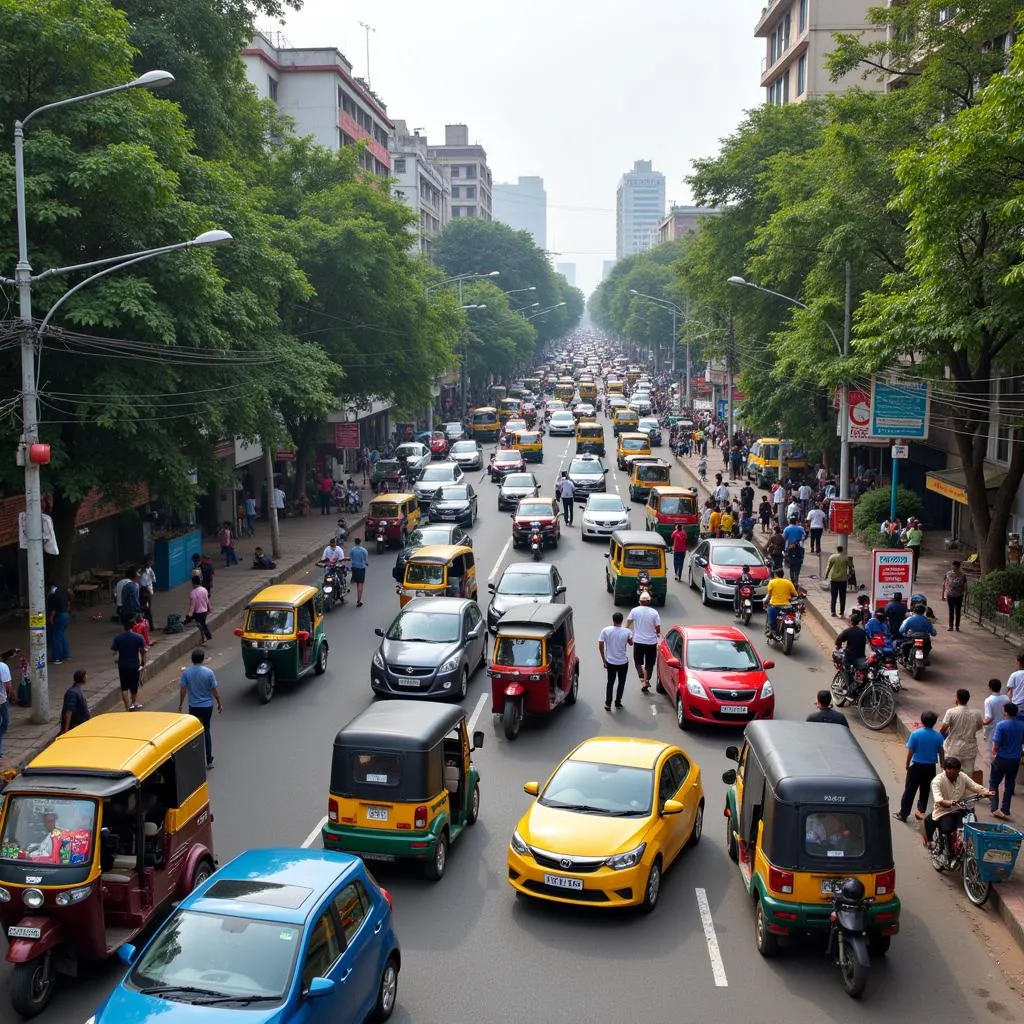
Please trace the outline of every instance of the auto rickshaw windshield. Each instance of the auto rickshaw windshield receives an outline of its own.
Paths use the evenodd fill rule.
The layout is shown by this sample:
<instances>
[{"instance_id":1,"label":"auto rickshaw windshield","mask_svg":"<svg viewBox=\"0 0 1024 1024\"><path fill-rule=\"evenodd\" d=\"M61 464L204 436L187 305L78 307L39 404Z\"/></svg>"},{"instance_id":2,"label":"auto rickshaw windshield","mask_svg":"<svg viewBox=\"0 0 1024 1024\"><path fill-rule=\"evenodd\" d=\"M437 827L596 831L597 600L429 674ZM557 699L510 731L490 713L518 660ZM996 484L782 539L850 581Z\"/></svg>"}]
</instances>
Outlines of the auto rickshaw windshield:
<instances>
[{"instance_id":1,"label":"auto rickshaw windshield","mask_svg":"<svg viewBox=\"0 0 1024 1024\"><path fill-rule=\"evenodd\" d=\"M249 608L247 614L244 632L265 635L289 636L295 632L293 609L279 608Z\"/></svg>"},{"instance_id":2,"label":"auto rickshaw windshield","mask_svg":"<svg viewBox=\"0 0 1024 1024\"><path fill-rule=\"evenodd\" d=\"M499 637L496 643L494 658L494 664L505 667L527 668L540 667L542 663L542 643L540 639L529 638Z\"/></svg>"},{"instance_id":3,"label":"auto rickshaw windshield","mask_svg":"<svg viewBox=\"0 0 1024 1024\"><path fill-rule=\"evenodd\" d=\"M433 585L438 586L444 583L444 566L436 563L426 563L408 562L406 568L405 582L410 585Z\"/></svg>"},{"instance_id":4,"label":"auto rickshaw windshield","mask_svg":"<svg viewBox=\"0 0 1024 1024\"><path fill-rule=\"evenodd\" d=\"M635 547L624 549L624 567L633 569L650 568L660 568L662 564L662 550L657 548L650 548Z\"/></svg>"},{"instance_id":5,"label":"auto rickshaw windshield","mask_svg":"<svg viewBox=\"0 0 1024 1024\"><path fill-rule=\"evenodd\" d=\"M397 518L399 515L399 510L397 505L393 503L382 503L372 502L370 506L371 514L379 518Z\"/></svg>"},{"instance_id":6,"label":"auto rickshaw windshield","mask_svg":"<svg viewBox=\"0 0 1024 1024\"><path fill-rule=\"evenodd\" d=\"M88 863L92 857L97 804L94 800L81 798L56 798L33 796L20 796L15 794L8 798L3 834L0 838L0 858L8 860L77 865Z\"/></svg>"}]
</instances>

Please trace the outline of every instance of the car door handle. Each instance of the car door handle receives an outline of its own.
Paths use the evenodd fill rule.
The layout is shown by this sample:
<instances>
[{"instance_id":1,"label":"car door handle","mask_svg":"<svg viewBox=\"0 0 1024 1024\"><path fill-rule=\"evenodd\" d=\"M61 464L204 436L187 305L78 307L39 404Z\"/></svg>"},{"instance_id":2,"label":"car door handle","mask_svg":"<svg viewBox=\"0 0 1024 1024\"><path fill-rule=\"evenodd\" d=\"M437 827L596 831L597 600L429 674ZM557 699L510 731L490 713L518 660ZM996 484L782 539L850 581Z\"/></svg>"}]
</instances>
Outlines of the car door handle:
<instances>
[{"instance_id":1,"label":"car door handle","mask_svg":"<svg viewBox=\"0 0 1024 1024\"><path fill-rule=\"evenodd\" d=\"M379 920L374 929L374 934L379 934L383 927L383 919Z\"/></svg>"},{"instance_id":2,"label":"car door handle","mask_svg":"<svg viewBox=\"0 0 1024 1024\"><path fill-rule=\"evenodd\" d=\"M340 976L338 979L339 982L345 982L352 973L353 968L347 968Z\"/></svg>"}]
</instances>

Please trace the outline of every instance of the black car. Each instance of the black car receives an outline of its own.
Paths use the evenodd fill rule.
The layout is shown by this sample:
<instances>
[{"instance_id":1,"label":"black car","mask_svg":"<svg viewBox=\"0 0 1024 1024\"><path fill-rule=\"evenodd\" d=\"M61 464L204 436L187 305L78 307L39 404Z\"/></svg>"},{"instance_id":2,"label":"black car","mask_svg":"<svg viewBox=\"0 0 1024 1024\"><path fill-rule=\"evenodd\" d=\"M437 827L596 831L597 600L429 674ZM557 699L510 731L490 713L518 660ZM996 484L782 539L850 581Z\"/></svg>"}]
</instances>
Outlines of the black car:
<instances>
[{"instance_id":1,"label":"black car","mask_svg":"<svg viewBox=\"0 0 1024 1024\"><path fill-rule=\"evenodd\" d=\"M486 662L486 631L482 614L476 601L463 598L430 597L414 599L404 606L387 631L379 628L374 631L383 639L371 662L371 687L376 695L461 701L467 696L470 677Z\"/></svg>"},{"instance_id":2,"label":"black car","mask_svg":"<svg viewBox=\"0 0 1024 1024\"><path fill-rule=\"evenodd\" d=\"M398 554L392 574L396 581L401 582L404 578L405 564L409 556L419 548L429 545L459 545L472 546L472 538L462 525L447 523L423 524L409 535L406 544Z\"/></svg>"},{"instance_id":3,"label":"black car","mask_svg":"<svg viewBox=\"0 0 1024 1024\"><path fill-rule=\"evenodd\" d=\"M580 454L573 458L568 469L568 475L574 486L574 501L585 504L590 494L595 493L602 493L606 491L605 475L607 470L598 456L585 454Z\"/></svg>"},{"instance_id":4,"label":"black car","mask_svg":"<svg viewBox=\"0 0 1024 1024\"><path fill-rule=\"evenodd\" d=\"M471 484L462 483L443 486L436 491L431 500L429 510L429 522L455 522L470 526L476 521L478 510L478 498Z\"/></svg>"},{"instance_id":5,"label":"black car","mask_svg":"<svg viewBox=\"0 0 1024 1024\"><path fill-rule=\"evenodd\" d=\"M508 564L497 584L487 584L492 597L487 610L487 625L490 632L495 632L499 620L508 609L517 605L533 603L565 603L566 587L556 565L543 562L523 562Z\"/></svg>"}]
</instances>

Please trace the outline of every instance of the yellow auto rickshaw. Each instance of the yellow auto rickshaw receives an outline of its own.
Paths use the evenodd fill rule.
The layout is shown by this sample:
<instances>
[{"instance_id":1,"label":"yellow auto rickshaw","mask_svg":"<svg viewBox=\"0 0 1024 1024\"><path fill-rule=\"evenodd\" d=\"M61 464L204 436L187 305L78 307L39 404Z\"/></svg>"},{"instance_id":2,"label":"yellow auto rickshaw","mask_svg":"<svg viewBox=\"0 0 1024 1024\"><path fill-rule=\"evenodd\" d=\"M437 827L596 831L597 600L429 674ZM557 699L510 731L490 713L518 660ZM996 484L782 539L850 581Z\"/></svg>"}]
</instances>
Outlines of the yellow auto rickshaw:
<instances>
[{"instance_id":1,"label":"yellow auto rickshaw","mask_svg":"<svg viewBox=\"0 0 1024 1024\"><path fill-rule=\"evenodd\" d=\"M522 419L522 400L513 398L506 398L500 401L498 408L498 417L500 424L504 426L511 419Z\"/></svg>"},{"instance_id":2,"label":"yellow auto rickshaw","mask_svg":"<svg viewBox=\"0 0 1024 1024\"><path fill-rule=\"evenodd\" d=\"M5 787L0 817L0 923L8 941L6 960L13 965L9 986L13 1010L26 1019L43 1012L52 997L58 972L75 975L81 964L107 959L213 874L215 867L211 813L206 776L209 758L201 721L190 715L143 711L99 715L57 737Z\"/></svg>"},{"instance_id":3,"label":"yellow auto rickshaw","mask_svg":"<svg viewBox=\"0 0 1024 1024\"><path fill-rule=\"evenodd\" d=\"M632 501L637 502L646 501L653 487L659 485L667 485L671 483L671 466L667 461L654 457L639 456L631 459L629 467L629 496Z\"/></svg>"},{"instance_id":4,"label":"yellow auto rickshaw","mask_svg":"<svg viewBox=\"0 0 1024 1024\"><path fill-rule=\"evenodd\" d=\"M791 440L777 438L759 438L750 447L747 459L747 475L757 488L764 488L780 480L780 473L794 480L802 480L807 470L806 455L796 447Z\"/></svg>"},{"instance_id":5,"label":"yellow auto rickshaw","mask_svg":"<svg viewBox=\"0 0 1024 1024\"><path fill-rule=\"evenodd\" d=\"M512 446L522 454L524 462L543 463L543 437L539 432L528 430L524 431L520 430L512 434Z\"/></svg>"},{"instance_id":6,"label":"yellow auto rickshaw","mask_svg":"<svg viewBox=\"0 0 1024 1024\"><path fill-rule=\"evenodd\" d=\"M415 550L406 560L402 582L396 588L402 607L415 597L433 596L463 597L476 600L478 595L475 562L475 557L472 548L462 545L429 545Z\"/></svg>"},{"instance_id":7,"label":"yellow auto rickshaw","mask_svg":"<svg viewBox=\"0 0 1024 1024\"><path fill-rule=\"evenodd\" d=\"M646 531L621 530L613 532L606 557L606 591L613 595L615 605L623 603L636 604L643 589L651 594L652 603L661 606L665 604L667 593L666 541L659 534Z\"/></svg>"},{"instance_id":8,"label":"yellow auto rickshaw","mask_svg":"<svg viewBox=\"0 0 1024 1024\"><path fill-rule=\"evenodd\" d=\"M635 410L627 408L616 408L612 418L613 424L613 433L617 437L624 432L635 432L639 423L639 415Z\"/></svg>"},{"instance_id":9,"label":"yellow auto rickshaw","mask_svg":"<svg viewBox=\"0 0 1024 1024\"><path fill-rule=\"evenodd\" d=\"M578 454L594 454L603 458L606 453L605 435L603 426L599 422L592 420L580 420L576 427L576 449Z\"/></svg>"},{"instance_id":10,"label":"yellow auto rickshaw","mask_svg":"<svg viewBox=\"0 0 1024 1024\"><path fill-rule=\"evenodd\" d=\"M617 443L616 447L617 465L620 470L626 470L626 459L630 456L652 456L652 450L649 435L641 432L625 431L617 432Z\"/></svg>"},{"instance_id":11,"label":"yellow auto rickshaw","mask_svg":"<svg viewBox=\"0 0 1024 1024\"><path fill-rule=\"evenodd\" d=\"M383 527L384 539L397 547L404 547L409 535L419 526L421 514L417 497L411 493L389 493L374 497L369 503L365 524L366 536L376 535L379 528Z\"/></svg>"},{"instance_id":12,"label":"yellow auto rickshaw","mask_svg":"<svg viewBox=\"0 0 1024 1024\"><path fill-rule=\"evenodd\" d=\"M695 545L698 539L699 529L699 519L698 496L695 488L686 489L681 487L656 485L651 489L645 509L645 526L647 530L656 531L668 541L677 525L682 525L687 535L689 543Z\"/></svg>"}]
</instances>

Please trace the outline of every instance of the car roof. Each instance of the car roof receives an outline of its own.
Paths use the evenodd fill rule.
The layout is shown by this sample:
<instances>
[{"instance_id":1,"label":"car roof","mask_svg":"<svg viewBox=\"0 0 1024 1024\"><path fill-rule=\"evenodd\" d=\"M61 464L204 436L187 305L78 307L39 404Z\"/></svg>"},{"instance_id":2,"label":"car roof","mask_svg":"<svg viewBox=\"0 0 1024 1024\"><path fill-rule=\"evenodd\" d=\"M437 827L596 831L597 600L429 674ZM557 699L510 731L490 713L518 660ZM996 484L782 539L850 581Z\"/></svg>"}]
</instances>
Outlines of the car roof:
<instances>
[{"instance_id":1,"label":"car roof","mask_svg":"<svg viewBox=\"0 0 1024 1024\"><path fill-rule=\"evenodd\" d=\"M361 859L350 854L320 849L295 847L247 850L219 868L206 883L183 900L179 907L190 911L220 914L301 925L315 912L326 894L333 890L345 877L360 873ZM211 898L208 893L224 881L262 883L289 888L294 900L290 905L281 906L281 901L259 902L259 886L254 886L252 892L243 898Z\"/></svg>"},{"instance_id":2,"label":"car roof","mask_svg":"<svg viewBox=\"0 0 1024 1024\"><path fill-rule=\"evenodd\" d=\"M567 758L572 760L613 764L638 768L653 768L663 753L674 745L655 739L620 737L609 737L599 736L583 741Z\"/></svg>"},{"instance_id":3,"label":"car roof","mask_svg":"<svg viewBox=\"0 0 1024 1024\"><path fill-rule=\"evenodd\" d=\"M503 576L510 573L535 575L536 574L549 574L553 567L550 563L536 562L513 562L508 564L502 574ZM436 601L436 599L422 599L425 600L432 600Z\"/></svg>"}]
</instances>

